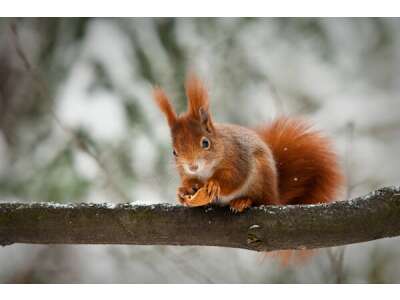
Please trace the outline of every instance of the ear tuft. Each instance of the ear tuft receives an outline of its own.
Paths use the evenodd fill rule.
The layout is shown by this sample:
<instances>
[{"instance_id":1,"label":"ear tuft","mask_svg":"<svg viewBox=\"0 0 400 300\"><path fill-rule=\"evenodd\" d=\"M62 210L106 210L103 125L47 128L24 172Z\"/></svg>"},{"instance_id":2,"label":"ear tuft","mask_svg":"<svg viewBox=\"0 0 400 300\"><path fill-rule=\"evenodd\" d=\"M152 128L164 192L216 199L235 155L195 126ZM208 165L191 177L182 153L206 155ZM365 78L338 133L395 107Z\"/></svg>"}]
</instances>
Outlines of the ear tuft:
<instances>
[{"instance_id":1,"label":"ear tuft","mask_svg":"<svg viewBox=\"0 0 400 300\"><path fill-rule=\"evenodd\" d=\"M213 131L213 124L208 110L205 110L202 106L201 108L200 106L199 111L200 122L205 130L210 133Z\"/></svg>"},{"instance_id":2,"label":"ear tuft","mask_svg":"<svg viewBox=\"0 0 400 300\"><path fill-rule=\"evenodd\" d=\"M200 112L200 108L207 112L208 112L209 108L208 93L206 88L199 78L193 74L192 74L187 77L185 88L186 86L186 93L188 100L188 114L199 120L201 119Z\"/></svg>"},{"instance_id":3,"label":"ear tuft","mask_svg":"<svg viewBox=\"0 0 400 300\"><path fill-rule=\"evenodd\" d=\"M174 125L177 119L177 116L174 109L171 104L167 96L163 90L159 87L155 87L153 90L153 97L156 103L164 114L165 115L169 125L171 127Z\"/></svg>"}]
</instances>

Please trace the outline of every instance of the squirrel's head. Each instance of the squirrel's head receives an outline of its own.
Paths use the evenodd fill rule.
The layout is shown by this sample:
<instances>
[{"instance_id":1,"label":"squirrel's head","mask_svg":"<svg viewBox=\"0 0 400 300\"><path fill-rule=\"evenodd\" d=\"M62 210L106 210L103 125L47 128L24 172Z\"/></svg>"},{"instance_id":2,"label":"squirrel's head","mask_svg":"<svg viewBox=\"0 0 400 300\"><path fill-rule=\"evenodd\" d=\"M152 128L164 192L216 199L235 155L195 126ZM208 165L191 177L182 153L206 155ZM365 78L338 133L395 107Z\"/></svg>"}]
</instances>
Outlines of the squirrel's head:
<instances>
[{"instance_id":1,"label":"squirrel's head","mask_svg":"<svg viewBox=\"0 0 400 300\"><path fill-rule=\"evenodd\" d=\"M155 88L153 94L156 102L168 121L171 133L173 146L173 154L180 173L190 177L196 177L203 180L207 179L213 175L215 168L223 157L223 144L219 141L217 132L211 118L207 90L201 81L193 75L188 77L185 85L188 102L188 108L186 112L178 116L165 93L161 88Z\"/></svg>"}]
</instances>

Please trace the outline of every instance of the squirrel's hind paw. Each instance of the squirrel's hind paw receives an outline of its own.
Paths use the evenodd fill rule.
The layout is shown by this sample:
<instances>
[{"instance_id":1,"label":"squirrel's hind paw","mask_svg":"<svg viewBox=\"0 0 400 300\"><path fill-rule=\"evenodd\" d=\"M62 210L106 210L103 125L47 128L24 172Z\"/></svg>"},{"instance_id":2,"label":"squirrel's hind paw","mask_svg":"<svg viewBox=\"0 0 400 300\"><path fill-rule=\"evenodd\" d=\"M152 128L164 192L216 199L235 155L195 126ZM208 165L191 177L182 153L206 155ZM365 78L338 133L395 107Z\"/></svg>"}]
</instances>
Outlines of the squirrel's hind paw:
<instances>
[{"instance_id":1,"label":"squirrel's hind paw","mask_svg":"<svg viewBox=\"0 0 400 300\"><path fill-rule=\"evenodd\" d=\"M240 198L242 199L237 199L233 200L229 203L230 207L230 210L234 212L234 213L238 213L242 212L247 208L251 207L252 205L252 200L248 198Z\"/></svg>"}]
</instances>

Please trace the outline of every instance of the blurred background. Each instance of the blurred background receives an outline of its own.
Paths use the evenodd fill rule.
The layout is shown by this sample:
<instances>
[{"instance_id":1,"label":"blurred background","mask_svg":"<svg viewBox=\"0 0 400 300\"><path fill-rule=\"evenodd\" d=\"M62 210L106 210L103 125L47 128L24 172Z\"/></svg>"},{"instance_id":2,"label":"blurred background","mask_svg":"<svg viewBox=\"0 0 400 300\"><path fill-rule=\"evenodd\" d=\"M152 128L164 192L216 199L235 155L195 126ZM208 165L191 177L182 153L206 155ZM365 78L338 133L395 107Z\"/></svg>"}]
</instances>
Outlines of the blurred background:
<instances>
[{"instance_id":1,"label":"blurred background","mask_svg":"<svg viewBox=\"0 0 400 300\"><path fill-rule=\"evenodd\" d=\"M220 122L232 122L251 126L269 120L282 113L307 117L334 139L348 182L345 198L363 195L377 188L400 184L400 19L247 19L118 19L0 19L0 201L47 202L132 202L140 204L175 203L175 190L179 182L173 163L168 127L163 117L152 101L151 89L154 84L164 86L180 112L185 109L183 83L187 71L194 70L205 80L210 90L214 119ZM283 267L272 258L263 258L251 251L210 247L120 246L83 246L14 245L0 248L0 282L5 283L325 283L341 282L362 283L400 283L400 238L322 250L309 264Z\"/></svg>"}]
</instances>

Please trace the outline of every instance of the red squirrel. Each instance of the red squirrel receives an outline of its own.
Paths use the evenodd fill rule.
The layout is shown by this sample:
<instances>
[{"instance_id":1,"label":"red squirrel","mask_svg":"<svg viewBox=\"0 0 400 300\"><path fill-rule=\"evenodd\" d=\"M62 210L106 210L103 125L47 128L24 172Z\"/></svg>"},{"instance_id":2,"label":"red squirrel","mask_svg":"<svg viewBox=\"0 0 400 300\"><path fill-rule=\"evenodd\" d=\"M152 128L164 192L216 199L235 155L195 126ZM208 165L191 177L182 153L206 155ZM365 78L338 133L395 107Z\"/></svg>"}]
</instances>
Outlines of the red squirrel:
<instances>
[{"instance_id":1,"label":"red squirrel","mask_svg":"<svg viewBox=\"0 0 400 300\"><path fill-rule=\"evenodd\" d=\"M311 128L307 122L301 119L288 117L280 117L270 123L253 129L231 124L221 124L214 121L210 112L208 92L204 85L195 75L188 77L185 85L188 102L188 111L178 116L164 91L158 87L154 89L153 96L169 125L172 139L174 157L181 180L181 185L177 191L177 197L180 203L187 206L193 206L188 196L195 194L200 188L205 188L206 203L228 205L233 212L241 212L249 207L269 204L276 205L299 204L309 204L329 202L335 199L343 182L343 176L337 157L332 148L330 140Z\"/></svg>"}]
</instances>

